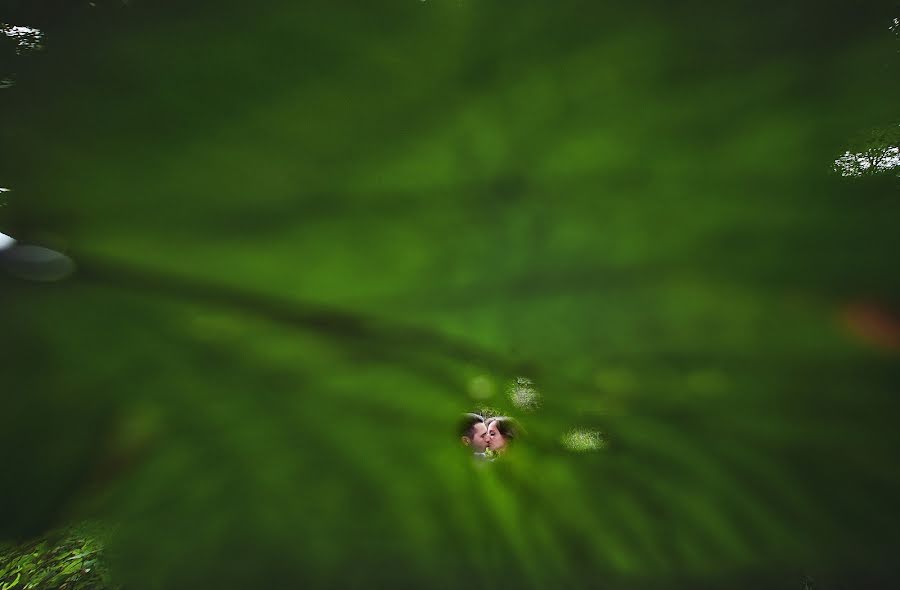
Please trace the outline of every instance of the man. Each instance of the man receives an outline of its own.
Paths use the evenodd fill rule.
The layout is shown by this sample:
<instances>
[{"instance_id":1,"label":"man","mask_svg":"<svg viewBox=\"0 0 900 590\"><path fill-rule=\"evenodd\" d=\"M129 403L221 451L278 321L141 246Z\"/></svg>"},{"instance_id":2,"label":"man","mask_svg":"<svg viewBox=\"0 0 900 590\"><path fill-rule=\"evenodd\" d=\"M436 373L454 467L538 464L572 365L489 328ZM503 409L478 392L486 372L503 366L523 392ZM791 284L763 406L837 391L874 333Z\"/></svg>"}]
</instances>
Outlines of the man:
<instances>
[{"instance_id":1,"label":"man","mask_svg":"<svg viewBox=\"0 0 900 590\"><path fill-rule=\"evenodd\" d=\"M475 457L481 459L486 458L485 451L487 444L487 427L484 419L480 414L468 413L463 415L459 428L460 439L463 445L471 448Z\"/></svg>"}]
</instances>

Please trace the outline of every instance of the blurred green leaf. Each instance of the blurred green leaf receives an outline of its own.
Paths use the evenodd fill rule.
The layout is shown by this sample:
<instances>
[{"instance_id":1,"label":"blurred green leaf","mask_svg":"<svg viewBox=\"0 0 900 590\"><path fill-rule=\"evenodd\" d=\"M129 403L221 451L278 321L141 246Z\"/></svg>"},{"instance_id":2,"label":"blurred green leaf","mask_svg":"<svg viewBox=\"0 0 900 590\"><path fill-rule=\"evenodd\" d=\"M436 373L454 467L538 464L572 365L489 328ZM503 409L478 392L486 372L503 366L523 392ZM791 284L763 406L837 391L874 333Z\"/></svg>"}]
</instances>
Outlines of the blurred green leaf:
<instances>
[{"instance_id":1,"label":"blurred green leaf","mask_svg":"<svg viewBox=\"0 0 900 590\"><path fill-rule=\"evenodd\" d=\"M16 194L0 212L0 232L69 255L78 272L62 282L41 284L0 277L3 419L0 460L13 480L0 491L0 533L19 540L88 516L119 524L109 549L116 581L129 588L466 586L476 582L522 587L791 587L803 575L851 582L892 579L897 533L896 348L899 289L896 179L858 178L851 185L828 171L858 131L897 118L898 79L886 74L896 57L884 15L874 6L648 2L622 6L428 0L424 2L141 3L93 10L51 2L17 5L17 12L45 30L45 47L2 95L0 180ZM530 436L499 461L473 466L451 431L459 413L484 405L524 419ZM540 385L542 407L525 418L507 404L504 385L520 375ZM573 431L603 434L600 449L573 454L560 442ZM847 313L863 301L878 314Z\"/></svg>"}]
</instances>

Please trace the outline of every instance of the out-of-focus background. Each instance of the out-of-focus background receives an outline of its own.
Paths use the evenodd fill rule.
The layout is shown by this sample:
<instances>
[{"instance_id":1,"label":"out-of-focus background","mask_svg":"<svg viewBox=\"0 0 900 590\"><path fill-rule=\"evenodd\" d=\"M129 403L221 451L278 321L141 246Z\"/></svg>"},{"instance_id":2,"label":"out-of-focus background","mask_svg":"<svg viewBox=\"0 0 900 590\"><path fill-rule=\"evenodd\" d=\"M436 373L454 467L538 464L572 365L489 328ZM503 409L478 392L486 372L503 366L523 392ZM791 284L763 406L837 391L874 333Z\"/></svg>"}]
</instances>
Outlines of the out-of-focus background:
<instances>
[{"instance_id":1,"label":"out-of-focus background","mask_svg":"<svg viewBox=\"0 0 900 590\"><path fill-rule=\"evenodd\" d=\"M0 233L0 396L0 540L19 547L74 523L100 523L111 579L129 589L286 587L733 588L889 588L897 576L900 322L898 123L900 119L900 9L876 3L694 2L509 2L505 0L192 2L6 0L0 4ZM460 413L484 407L519 418L529 434L500 461L475 465L459 446L454 427ZM7 566L2 582L24 585Z\"/></svg>"}]
</instances>

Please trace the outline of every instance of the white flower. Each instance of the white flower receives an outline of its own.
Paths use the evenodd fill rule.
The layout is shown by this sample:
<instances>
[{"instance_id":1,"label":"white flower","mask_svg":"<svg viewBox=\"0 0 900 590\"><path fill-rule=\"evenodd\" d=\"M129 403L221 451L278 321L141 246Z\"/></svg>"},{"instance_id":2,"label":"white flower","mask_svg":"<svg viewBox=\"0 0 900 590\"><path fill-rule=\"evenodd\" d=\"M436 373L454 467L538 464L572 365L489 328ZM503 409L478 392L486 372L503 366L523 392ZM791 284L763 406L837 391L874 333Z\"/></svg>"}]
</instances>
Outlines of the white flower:
<instances>
[{"instance_id":1,"label":"white flower","mask_svg":"<svg viewBox=\"0 0 900 590\"><path fill-rule=\"evenodd\" d=\"M563 435L561 441L564 447L573 452L586 452L600 450L607 447L607 442L604 436L599 431L595 431L583 429L574 429Z\"/></svg>"},{"instance_id":2,"label":"white flower","mask_svg":"<svg viewBox=\"0 0 900 590\"><path fill-rule=\"evenodd\" d=\"M540 393L534 387L531 380L525 377L520 376L508 387L507 394L513 405L522 410L527 411L532 411L540 407L541 399Z\"/></svg>"}]
</instances>

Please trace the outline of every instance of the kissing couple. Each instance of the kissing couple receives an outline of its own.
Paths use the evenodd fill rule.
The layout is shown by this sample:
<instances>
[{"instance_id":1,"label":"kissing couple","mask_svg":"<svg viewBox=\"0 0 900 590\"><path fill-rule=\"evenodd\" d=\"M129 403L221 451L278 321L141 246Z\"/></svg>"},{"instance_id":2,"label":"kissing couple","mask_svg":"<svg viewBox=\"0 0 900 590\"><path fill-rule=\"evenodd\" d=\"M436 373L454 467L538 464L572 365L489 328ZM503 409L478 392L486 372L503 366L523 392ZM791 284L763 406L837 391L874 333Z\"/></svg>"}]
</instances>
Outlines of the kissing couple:
<instances>
[{"instance_id":1,"label":"kissing couple","mask_svg":"<svg viewBox=\"0 0 900 590\"><path fill-rule=\"evenodd\" d=\"M461 442L464 446L470 448L476 459L491 460L505 453L518 436L521 430L514 419L504 416L486 417L475 413L465 413L462 418L458 430Z\"/></svg>"}]
</instances>

